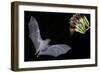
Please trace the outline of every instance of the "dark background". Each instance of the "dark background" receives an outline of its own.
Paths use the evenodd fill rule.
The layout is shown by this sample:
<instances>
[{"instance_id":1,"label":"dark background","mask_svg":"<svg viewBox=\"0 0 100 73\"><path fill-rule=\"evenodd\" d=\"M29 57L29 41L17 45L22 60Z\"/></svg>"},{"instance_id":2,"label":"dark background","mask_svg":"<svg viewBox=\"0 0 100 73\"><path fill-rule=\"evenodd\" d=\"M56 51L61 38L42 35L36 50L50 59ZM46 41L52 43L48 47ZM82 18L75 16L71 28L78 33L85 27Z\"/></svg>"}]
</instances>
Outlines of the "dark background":
<instances>
[{"instance_id":1,"label":"dark background","mask_svg":"<svg viewBox=\"0 0 100 73\"><path fill-rule=\"evenodd\" d=\"M25 26L24 25L25 36L24 34L25 42L24 41L25 46L24 61L35 61L50 60L55 60L70 59L83 59L90 58L90 30L89 30L84 34L82 34L75 32L74 35L70 35L69 28L69 20L73 15L75 13L63 13L43 12L39 12L25 11L24 14L24 18L25 16L24 20ZM41 35L43 39L47 39L47 38L51 39L51 42L49 44L53 45L54 44L66 44L70 46L71 46L72 49L67 53L59 56L57 57L49 56L45 55L39 56L37 59L36 55L34 55L36 50L35 49L34 44L33 44L31 39L29 37L29 31L28 24L31 16L33 16L38 22ZM80 15L85 15L88 19L90 22L90 14L82 14Z\"/></svg>"}]
</instances>

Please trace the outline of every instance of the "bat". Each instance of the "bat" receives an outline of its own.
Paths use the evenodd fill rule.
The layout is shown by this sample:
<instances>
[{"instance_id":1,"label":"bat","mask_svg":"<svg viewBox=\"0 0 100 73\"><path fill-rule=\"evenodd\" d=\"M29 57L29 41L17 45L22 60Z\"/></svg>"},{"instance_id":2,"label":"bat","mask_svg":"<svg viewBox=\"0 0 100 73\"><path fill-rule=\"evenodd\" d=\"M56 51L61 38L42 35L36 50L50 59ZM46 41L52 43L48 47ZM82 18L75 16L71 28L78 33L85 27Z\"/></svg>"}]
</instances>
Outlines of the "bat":
<instances>
[{"instance_id":1,"label":"bat","mask_svg":"<svg viewBox=\"0 0 100 73\"><path fill-rule=\"evenodd\" d=\"M56 57L63 54L67 53L71 48L71 47L65 44L59 44L49 45L50 41L53 41L49 39L48 38L44 40L42 39L39 28L37 20L32 16L31 15L30 20L28 24L29 30L29 37L32 41L32 42L34 45L36 50L35 55L37 55L37 57L41 55L49 55L55 57Z\"/></svg>"}]
</instances>

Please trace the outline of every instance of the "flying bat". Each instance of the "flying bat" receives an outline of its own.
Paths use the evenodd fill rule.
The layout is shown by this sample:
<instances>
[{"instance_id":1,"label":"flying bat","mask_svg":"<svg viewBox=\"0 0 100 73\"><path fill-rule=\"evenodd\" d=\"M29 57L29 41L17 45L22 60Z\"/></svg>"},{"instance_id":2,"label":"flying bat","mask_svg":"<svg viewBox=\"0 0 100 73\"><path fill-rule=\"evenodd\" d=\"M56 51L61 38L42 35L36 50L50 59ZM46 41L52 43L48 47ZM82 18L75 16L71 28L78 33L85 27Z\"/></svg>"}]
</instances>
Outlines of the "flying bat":
<instances>
[{"instance_id":1,"label":"flying bat","mask_svg":"<svg viewBox=\"0 0 100 73\"><path fill-rule=\"evenodd\" d=\"M32 41L32 42L34 45L36 50L35 55L37 55L37 57L41 55L47 55L51 56L56 57L63 54L67 53L71 48L71 47L65 44L59 44L49 45L50 41L52 41L52 40L48 38L44 40L42 39L39 28L37 20L32 16L31 15L30 20L28 24L29 30L29 37Z\"/></svg>"}]
</instances>

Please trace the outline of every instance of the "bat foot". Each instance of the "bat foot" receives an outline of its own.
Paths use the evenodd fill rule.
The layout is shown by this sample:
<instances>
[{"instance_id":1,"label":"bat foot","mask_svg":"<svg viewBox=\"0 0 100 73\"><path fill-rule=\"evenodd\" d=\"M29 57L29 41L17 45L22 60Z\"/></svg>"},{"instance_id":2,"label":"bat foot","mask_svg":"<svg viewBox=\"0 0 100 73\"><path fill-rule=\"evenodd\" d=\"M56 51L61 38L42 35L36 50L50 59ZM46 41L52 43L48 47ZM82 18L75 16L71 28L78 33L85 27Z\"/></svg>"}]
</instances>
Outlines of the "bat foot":
<instances>
[{"instance_id":1,"label":"bat foot","mask_svg":"<svg viewBox=\"0 0 100 73\"><path fill-rule=\"evenodd\" d=\"M38 59L39 56L39 54L38 56L39 52L38 50L35 54Z\"/></svg>"}]
</instances>

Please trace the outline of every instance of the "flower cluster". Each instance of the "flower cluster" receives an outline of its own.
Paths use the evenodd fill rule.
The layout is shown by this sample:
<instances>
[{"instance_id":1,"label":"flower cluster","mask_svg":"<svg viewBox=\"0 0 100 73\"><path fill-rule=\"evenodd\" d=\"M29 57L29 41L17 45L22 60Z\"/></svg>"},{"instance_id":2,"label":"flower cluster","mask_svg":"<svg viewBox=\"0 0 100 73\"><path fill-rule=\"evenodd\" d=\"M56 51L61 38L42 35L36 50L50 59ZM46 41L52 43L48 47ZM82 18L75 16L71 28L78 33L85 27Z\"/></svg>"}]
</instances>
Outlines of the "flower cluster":
<instances>
[{"instance_id":1,"label":"flower cluster","mask_svg":"<svg viewBox=\"0 0 100 73\"><path fill-rule=\"evenodd\" d=\"M87 20L86 16L83 15L82 17L80 14L74 14L71 18L69 24L70 22L70 32L73 33L76 31L77 32L82 33L80 34L85 34L85 33L90 27L90 25L88 19Z\"/></svg>"}]
</instances>

